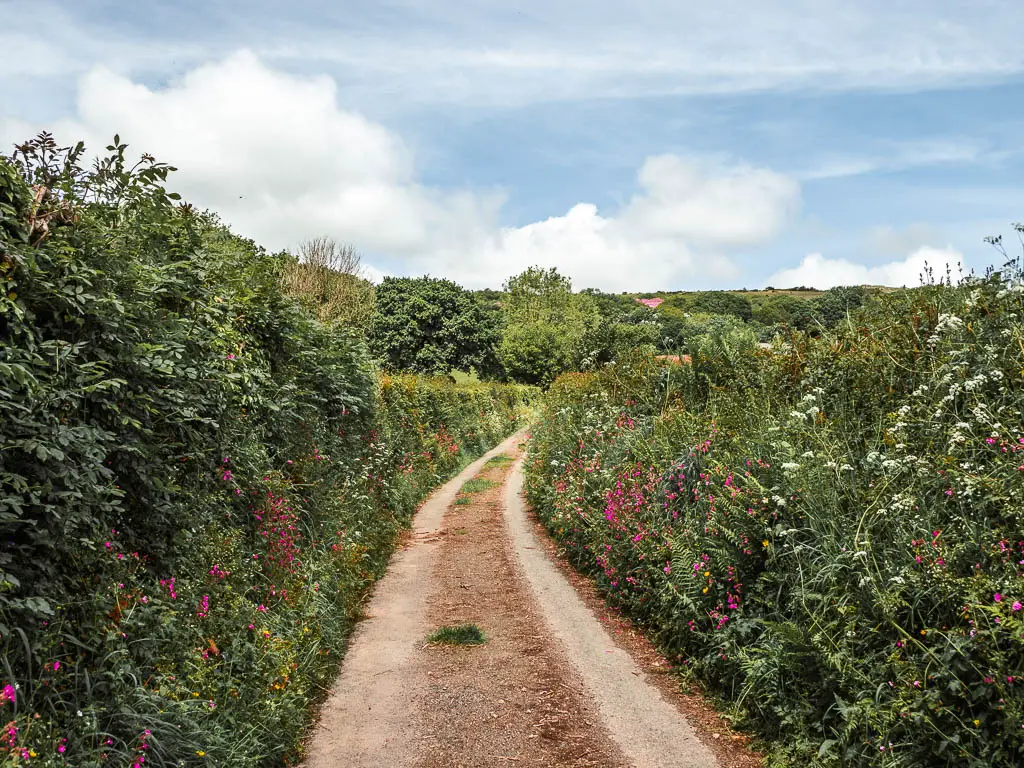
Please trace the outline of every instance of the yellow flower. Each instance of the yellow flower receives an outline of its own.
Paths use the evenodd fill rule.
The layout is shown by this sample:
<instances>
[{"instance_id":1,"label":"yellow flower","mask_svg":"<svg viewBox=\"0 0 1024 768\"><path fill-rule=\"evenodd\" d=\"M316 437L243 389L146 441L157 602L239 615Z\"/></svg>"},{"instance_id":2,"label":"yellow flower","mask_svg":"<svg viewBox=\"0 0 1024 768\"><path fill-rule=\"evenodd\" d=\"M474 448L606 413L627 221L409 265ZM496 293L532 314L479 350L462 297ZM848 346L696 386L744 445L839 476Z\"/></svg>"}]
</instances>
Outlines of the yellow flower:
<instances>
[{"instance_id":1,"label":"yellow flower","mask_svg":"<svg viewBox=\"0 0 1024 768\"><path fill-rule=\"evenodd\" d=\"M927 630L923 629L919 633L923 636L927 634Z\"/></svg>"},{"instance_id":2,"label":"yellow flower","mask_svg":"<svg viewBox=\"0 0 1024 768\"><path fill-rule=\"evenodd\" d=\"M710 575L710 573L709 571L705 571L703 575L706 577Z\"/></svg>"},{"instance_id":3,"label":"yellow flower","mask_svg":"<svg viewBox=\"0 0 1024 768\"><path fill-rule=\"evenodd\" d=\"M199 696L198 692L194 692L192 693L193 697L197 697Z\"/></svg>"},{"instance_id":4,"label":"yellow flower","mask_svg":"<svg viewBox=\"0 0 1024 768\"><path fill-rule=\"evenodd\" d=\"M30 749L29 752L30 757L34 758L37 757L37 753L34 750Z\"/></svg>"},{"instance_id":5,"label":"yellow flower","mask_svg":"<svg viewBox=\"0 0 1024 768\"><path fill-rule=\"evenodd\" d=\"M204 757L206 753L202 750L197 750L196 752L197 756L202 757Z\"/></svg>"},{"instance_id":6,"label":"yellow flower","mask_svg":"<svg viewBox=\"0 0 1024 768\"><path fill-rule=\"evenodd\" d=\"M769 542L766 538L764 541L763 539L762 545L763 547L767 547L769 544Z\"/></svg>"},{"instance_id":7,"label":"yellow flower","mask_svg":"<svg viewBox=\"0 0 1024 768\"><path fill-rule=\"evenodd\" d=\"M980 726L980 720L978 719L976 719L972 721L976 727Z\"/></svg>"},{"instance_id":8,"label":"yellow flower","mask_svg":"<svg viewBox=\"0 0 1024 768\"><path fill-rule=\"evenodd\" d=\"M702 592L706 594L708 591L708 587L704 587L702 591Z\"/></svg>"}]
</instances>

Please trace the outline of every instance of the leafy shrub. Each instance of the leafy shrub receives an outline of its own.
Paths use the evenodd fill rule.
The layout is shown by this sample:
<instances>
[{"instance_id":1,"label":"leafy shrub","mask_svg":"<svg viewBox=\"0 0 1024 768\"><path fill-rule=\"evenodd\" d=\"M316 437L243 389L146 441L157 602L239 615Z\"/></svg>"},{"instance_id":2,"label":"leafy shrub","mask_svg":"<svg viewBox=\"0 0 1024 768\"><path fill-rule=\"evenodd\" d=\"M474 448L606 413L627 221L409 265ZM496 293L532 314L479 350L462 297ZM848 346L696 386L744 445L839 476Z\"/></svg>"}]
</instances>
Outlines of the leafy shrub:
<instances>
[{"instance_id":1,"label":"leafy shrub","mask_svg":"<svg viewBox=\"0 0 1024 768\"><path fill-rule=\"evenodd\" d=\"M339 244L331 238L320 236L304 242L299 248L295 259L285 263L282 276L282 285L286 293L296 298L323 321L330 323L336 322L365 334L373 318L374 300L374 287L368 280L359 255L352 246Z\"/></svg>"},{"instance_id":2,"label":"leafy shrub","mask_svg":"<svg viewBox=\"0 0 1024 768\"><path fill-rule=\"evenodd\" d=\"M880 295L849 322L816 339L794 333L783 350L738 352L706 346L696 351L690 366L664 366L651 359L632 360L594 374L566 374L552 385L533 433L527 461L529 497L549 530L613 600L646 627L670 655L732 702L747 724L774 742L773 764L829 766L1010 766L1024 764L1024 525L1019 502L1024 496L1024 284L1015 268L954 286L937 285Z\"/></svg>"},{"instance_id":3,"label":"leafy shrub","mask_svg":"<svg viewBox=\"0 0 1024 768\"><path fill-rule=\"evenodd\" d=\"M386 277L376 291L377 308L371 330L371 346L387 368L437 374L448 374L454 369L466 370L475 369L483 376L493 377L497 374L495 352L500 333L495 314L486 310L473 294L449 280L426 277L414 278Z\"/></svg>"},{"instance_id":4,"label":"leafy shrub","mask_svg":"<svg viewBox=\"0 0 1024 768\"><path fill-rule=\"evenodd\" d=\"M555 324L544 322L506 325L498 350L498 357L507 377L511 380L537 386L547 386L559 374L571 368L575 356L564 331Z\"/></svg>"},{"instance_id":5,"label":"leafy shrub","mask_svg":"<svg viewBox=\"0 0 1024 768\"><path fill-rule=\"evenodd\" d=\"M693 313L732 315L744 321L750 320L752 316L752 306L749 298L725 291L706 291L672 295L665 301L665 306Z\"/></svg>"},{"instance_id":6,"label":"leafy shrub","mask_svg":"<svg viewBox=\"0 0 1024 768\"><path fill-rule=\"evenodd\" d=\"M802 330L807 330L817 325L819 321L819 305L815 302L783 294L767 297L756 306L753 312L752 318L757 321L766 325L773 326L783 325ZM842 317L845 317L846 305L840 301L833 301L830 296L829 306L837 309L841 306ZM834 326L837 322L830 322L830 327Z\"/></svg>"},{"instance_id":7,"label":"leafy shrub","mask_svg":"<svg viewBox=\"0 0 1024 768\"><path fill-rule=\"evenodd\" d=\"M0 267L6 286L0 297L0 408L0 650L6 723L0 743L6 765L26 758L42 765L279 765L293 756L312 709L333 676L366 588L383 570L396 536L423 494L519 424L529 391L500 385L467 387L409 376L377 376L363 343L337 324L324 324L279 290L287 255L271 255L165 192L163 182L171 169L148 158L133 166L117 138L92 171L78 166L81 147L62 150L45 136L20 148L16 164L0 160Z\"/></svg>"},{"instance_id":8,"label":"leafy shrub","mask_svg":"<svg viewBox=\"0 0 1024 768\"><path fill-rule=\"evenodd\" d=\"M827 327L832 328L847 318L848 314L863 305L868 300L868 291L862 286L838 286L828 290L814 302L822 321Z\"/></svg>"}]
</instances>

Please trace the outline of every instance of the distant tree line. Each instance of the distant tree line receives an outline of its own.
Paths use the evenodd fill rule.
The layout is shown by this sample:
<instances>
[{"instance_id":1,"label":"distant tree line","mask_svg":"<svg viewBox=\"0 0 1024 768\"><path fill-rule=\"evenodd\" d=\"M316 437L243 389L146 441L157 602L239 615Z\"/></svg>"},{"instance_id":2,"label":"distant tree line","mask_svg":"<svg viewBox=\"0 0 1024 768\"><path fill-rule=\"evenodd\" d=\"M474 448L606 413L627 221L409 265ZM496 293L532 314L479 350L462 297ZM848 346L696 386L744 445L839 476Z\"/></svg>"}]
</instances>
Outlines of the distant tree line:
<instances>
[{"instance_id":1,"label":"distant tree line","mask_svg":"<svg viewBox=\"0 0 1024 768\"><path fill-rule=\"evenodd\" d=\"M795 331L814 334L836 326L871 296L865 287L839 287L820 292L807 288L746 293L722 291L674 292L659 294L665 299L655 308L639 303L638 296L587 289L575 292L570 279L553 268L532 267L506 281L501 290L467 290L449 279L430 277L387 277L375 287L366 278L357 252L323 237L303 243L283 279L285 290L312 306L323 320L336 322L365 337L383 369L444 375L463 374L486 380L503 380L546 386L563 371L595 369L636 350L648 353L685 354L706 345L752 346Z\"/></svg>"}]
</instances>

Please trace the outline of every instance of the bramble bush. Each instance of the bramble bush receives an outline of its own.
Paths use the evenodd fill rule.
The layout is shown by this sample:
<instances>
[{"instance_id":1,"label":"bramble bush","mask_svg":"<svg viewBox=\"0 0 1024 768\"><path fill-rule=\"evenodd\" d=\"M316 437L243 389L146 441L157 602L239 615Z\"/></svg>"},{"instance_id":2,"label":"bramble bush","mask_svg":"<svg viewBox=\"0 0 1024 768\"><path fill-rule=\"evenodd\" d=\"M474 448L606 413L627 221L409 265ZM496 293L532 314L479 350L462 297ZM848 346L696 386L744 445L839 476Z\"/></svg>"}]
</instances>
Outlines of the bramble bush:
<instances>
[{"instance_id":1,"label":"bramble bush","mask_svg":"<svg viewBox=\"0 0 1024 768\"><path fill-rule=\"evenodd\" d=\"M675 366L641 357L596 373L563 375L551 387L529 443L527 490L537 513L577 566L595 578L610 600L638 620L673 659L730 702L741 721L767 738L772 765L829 766L1010 766L1024 764L1024 324L1024 286L1020 264L1009 264L1001 273L881 295L816 339L797 333L773 350L736 351L722 345L695 350L692 365Z\"/></svg>"},{"instance_id":2,"label":"bramble bush","mask_svg":"<svg viewBox=\"0 0 1024 768\"><path fill-rule=\"evenodd\" d=\"M147 157L132 165L118 139L90 171L79 166L83 148L60 149L45 134L0 165L0 485L0 725L0 764L53 766L264 766L293 764L304 728L334 675L367 588L382 572L398 534L425 493L522 423L530 393L527 388L493 385L458 387L447 381L376 373L363 341L337 323L324 323L280 289L288 254L271 255L164 191L169 167Z\"/></svg>"}]
</instances>

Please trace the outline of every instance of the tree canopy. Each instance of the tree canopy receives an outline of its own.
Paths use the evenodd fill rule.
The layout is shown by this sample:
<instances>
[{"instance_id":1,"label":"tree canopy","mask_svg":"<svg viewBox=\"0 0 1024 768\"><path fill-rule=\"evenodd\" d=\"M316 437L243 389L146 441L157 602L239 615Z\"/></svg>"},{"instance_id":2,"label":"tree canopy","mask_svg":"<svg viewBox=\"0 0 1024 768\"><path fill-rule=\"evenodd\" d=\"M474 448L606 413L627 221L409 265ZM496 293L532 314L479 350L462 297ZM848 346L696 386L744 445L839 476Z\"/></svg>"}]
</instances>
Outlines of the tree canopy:
<instances>
[{"instance_id":1,"label":"tree canopy","mask_svg":"<svg viewBox=\"0 0 1024 768\"><path fill-rule=\"evenodd\" d=\"M488 311L473 294L451 280L427 277L386 277L376 289L376 306L370 333L371 347L386 368L393 370L407 370L425 373L446 374L455 369L464 370L475 369L481 376L490 377L496 373L495 349L500 333L495 313Z\"/></svg>"}]
</instances>

